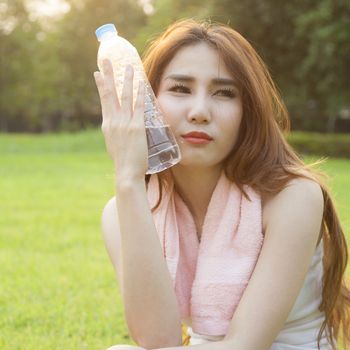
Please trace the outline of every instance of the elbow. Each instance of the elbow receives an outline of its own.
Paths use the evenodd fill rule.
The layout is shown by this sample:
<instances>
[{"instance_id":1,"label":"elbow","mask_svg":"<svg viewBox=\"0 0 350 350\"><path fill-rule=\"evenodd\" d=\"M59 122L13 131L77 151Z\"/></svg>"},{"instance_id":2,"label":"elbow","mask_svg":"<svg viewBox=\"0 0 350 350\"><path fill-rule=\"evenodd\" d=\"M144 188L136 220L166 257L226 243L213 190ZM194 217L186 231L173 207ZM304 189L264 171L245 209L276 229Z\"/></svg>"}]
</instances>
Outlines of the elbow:
<instances>
[{"instance_id":1,"label":"elbow","mask_svg":"<svg viewBox=\"0 0 350 350\"><path fill-rule=\"evenodd\" d=\"M148 336L145 338L139 338L134 340L138 346L140 346L143 348L148 350L155 349L174 347L181 346L182 344L181 338L174 336L172 338L166 337L162 337L159 335L155 335L157 336Z\"/></svg>"},{"instance_id":2,"label":"elbow","mask_svg":"<svg viewBox=\"0 0 350 350\"><path fill-rule=\"evenodd\" d=\"M126 311L126 319L130 336L139 346L145 349L157 349L171 347L177 347L182 345L182 330L180 317L176 317L171 315L162 315L152 310L152 315L140 314L131 314Z\"/></svg>"},{"instance_id":3,"label":"elbow","mask_svg":"<svg viewBox=\"0 0 350 350\"><path fill-rule=\"evenodd\" d=\"M160 333L162 332L157 332L157 334L149 334L146 336L140 336L132 337L133 339L137 344L139 346L147 350L171 347L178 347L182 345L182 338L181 333L177 334L179 332L175 332L171 336L167 336L163 334Z\"/></svg>"}]
</instances>

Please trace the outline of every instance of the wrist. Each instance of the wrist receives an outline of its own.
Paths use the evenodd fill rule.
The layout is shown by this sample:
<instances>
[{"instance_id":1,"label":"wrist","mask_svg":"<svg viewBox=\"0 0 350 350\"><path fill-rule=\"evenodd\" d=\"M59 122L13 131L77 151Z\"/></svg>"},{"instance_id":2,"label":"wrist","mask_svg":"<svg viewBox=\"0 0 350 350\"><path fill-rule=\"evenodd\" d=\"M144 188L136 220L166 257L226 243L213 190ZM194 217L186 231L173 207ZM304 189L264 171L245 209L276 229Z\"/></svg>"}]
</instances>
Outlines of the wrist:
<instances>
[{"instance_id":1,"label":"wrist","mask_svg":"<svg viewBox=\"0 0 350 350\"><path fill-rule=\"evenodd\" d=\"M138 188L138 189L146 187L145 186L145 177L139 176L135 176L127 175L129 176L123 175L118 175L117 173L116 178L116 186L117 190L122 191L120 190L126 191L124 190L128 191L134 188Z\"/></svg>"}]
</instances>

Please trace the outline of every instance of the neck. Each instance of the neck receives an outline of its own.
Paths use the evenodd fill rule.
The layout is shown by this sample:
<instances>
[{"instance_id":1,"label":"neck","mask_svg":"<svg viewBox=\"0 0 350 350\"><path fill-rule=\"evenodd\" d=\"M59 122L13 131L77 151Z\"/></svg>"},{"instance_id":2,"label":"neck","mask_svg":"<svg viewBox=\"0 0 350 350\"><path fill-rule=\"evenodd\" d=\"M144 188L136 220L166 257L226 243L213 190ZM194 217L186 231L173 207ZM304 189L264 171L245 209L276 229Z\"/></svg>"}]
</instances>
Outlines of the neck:
<instances>
[{"instance_id":1,"label":"neck","mask_svg":"<svg viewBox=\"0 0 350 350\"><path fill-rule=\"evenodd\" d=\"M171 172L174 180L175 190L182 198L195 218L199 219L203 219L210 201L213 192L221 175L222 167L218 166L209 168L191 168L187 166L177 165L171 168Z\"/></svg>"}]
</instances>

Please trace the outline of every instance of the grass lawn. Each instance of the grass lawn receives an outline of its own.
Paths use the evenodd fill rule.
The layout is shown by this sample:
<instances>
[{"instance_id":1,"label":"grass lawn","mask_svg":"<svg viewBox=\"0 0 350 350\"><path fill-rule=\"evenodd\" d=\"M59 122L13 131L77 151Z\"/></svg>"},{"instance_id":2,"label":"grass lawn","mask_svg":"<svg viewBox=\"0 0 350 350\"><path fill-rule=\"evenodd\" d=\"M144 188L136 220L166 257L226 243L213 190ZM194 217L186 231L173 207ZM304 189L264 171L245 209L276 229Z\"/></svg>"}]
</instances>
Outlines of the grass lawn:
<instances>
[{"instance_id":1,"label":"grass lawn","mask_svg":"<svg viewBox=\"0 0 350 350\"><path fill-rule=\"evenodd\" d=\"M124 323L122 306L113 271L103 244L100 227L100 215L105 203L114 193L114 179L112 163L105 152L102 134L97 130L82 133L39 136L17 135L0 135L0 267L1 274L0 295L0 350L40 350L57 349L102 350L116 343L131 343ZM340 159L330 159L322 167L332 178L331 185L343 225L350 241L350 160Z\"/></svg>"}]
</instances>

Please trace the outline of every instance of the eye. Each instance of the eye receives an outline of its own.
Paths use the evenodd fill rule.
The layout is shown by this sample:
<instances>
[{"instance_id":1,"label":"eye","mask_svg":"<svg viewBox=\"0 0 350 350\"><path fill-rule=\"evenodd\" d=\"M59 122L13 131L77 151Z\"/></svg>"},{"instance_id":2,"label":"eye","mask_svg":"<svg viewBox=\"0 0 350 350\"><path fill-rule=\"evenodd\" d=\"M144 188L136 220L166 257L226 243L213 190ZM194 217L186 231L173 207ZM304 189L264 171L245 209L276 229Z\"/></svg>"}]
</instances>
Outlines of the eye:
<instances>
[{"instance_id":1,"label":"eye","mask_svg":"<svg viewBox=\"0 0 350 350\"><path fill-rule=\"evenodd\" d=\"M236 94L235 90L231 89L221 89L215 92L217 93L214 94L221 96L232 98L236 97Z\"/></svg>"},{"instance_id":2,"label":"eye","mask_svg":"<svg viewBox=\"0 0 350 350\"><path fill-rule=\"evenodd\" d=\"M172 86L169 90L170 91L181 93L190 93L191 90L187 87L184 85L180 84L176 84Z\"/></svg>"}]
</instances>

